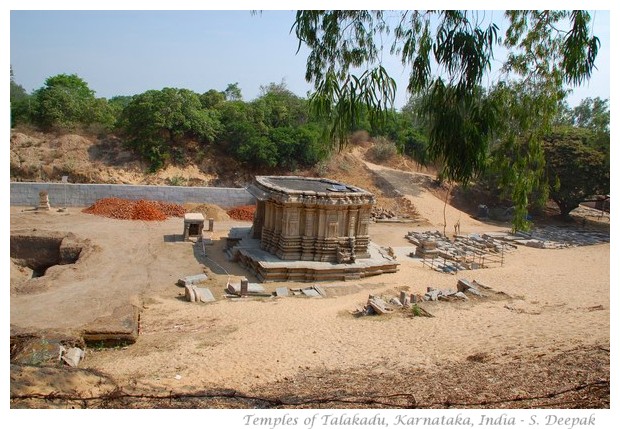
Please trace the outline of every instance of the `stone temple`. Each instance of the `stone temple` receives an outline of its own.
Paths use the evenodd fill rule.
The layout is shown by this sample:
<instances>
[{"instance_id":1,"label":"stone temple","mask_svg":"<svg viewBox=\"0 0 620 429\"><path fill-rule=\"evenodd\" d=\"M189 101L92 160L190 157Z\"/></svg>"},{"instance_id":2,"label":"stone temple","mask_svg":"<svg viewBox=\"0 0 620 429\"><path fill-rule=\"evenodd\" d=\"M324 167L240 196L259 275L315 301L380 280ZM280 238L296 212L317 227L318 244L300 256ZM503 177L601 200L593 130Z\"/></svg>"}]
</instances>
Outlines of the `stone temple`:
<instances>
[{"instance_id":1,"label":"stone temple","mask_svg":"<svg viewBox=\"0 0 620 429\"><path fill-rule=\"evenodd\" d=\"M311 178L292 176L257 176L247 190L256 198L257 206L252 227L248 229L238 228L232 230L227 242L227 250L232 259L237 260L252 271L263 281L301 281L357 279L371 275L397 271L397 263L384 250L370 242L368 230L371 210L375 202L373 194L360 188L324 178Z\"/></svg>"}]
</instances>

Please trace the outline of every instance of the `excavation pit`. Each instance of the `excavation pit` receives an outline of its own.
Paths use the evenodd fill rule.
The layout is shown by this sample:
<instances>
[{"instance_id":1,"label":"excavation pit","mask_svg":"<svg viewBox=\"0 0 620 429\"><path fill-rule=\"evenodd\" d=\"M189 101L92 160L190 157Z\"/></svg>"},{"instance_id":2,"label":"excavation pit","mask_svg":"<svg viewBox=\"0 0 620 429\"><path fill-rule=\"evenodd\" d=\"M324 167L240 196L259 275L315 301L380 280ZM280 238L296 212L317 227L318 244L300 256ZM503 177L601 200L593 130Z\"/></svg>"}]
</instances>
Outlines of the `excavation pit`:
<instances>
[{"instance_id":1,"label":"excavation pit","mask_svg":"<svg viewBox=\"0 0 620 429\"><path fill-rule=\"evenodd\" d=\"M79 259L85 246L84 242L71 233L64 233L52 231L48 231L28 230L29 231L13 232L10 237L10 256L13 263L19 267L31 271L31 278L43 277L49 268L58 265L62 265L75 264Z\"/></svg>"}]
</instances>

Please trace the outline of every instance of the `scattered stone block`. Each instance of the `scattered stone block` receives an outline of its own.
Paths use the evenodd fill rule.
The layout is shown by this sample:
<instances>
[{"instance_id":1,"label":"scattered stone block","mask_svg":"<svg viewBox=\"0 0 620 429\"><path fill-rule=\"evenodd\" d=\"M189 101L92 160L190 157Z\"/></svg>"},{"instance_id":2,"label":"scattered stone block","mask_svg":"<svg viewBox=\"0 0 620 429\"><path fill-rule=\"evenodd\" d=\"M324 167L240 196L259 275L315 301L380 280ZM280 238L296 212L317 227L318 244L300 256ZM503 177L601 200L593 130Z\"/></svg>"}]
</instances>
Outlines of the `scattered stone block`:
<instances>
[{"instance_id":1,"label":"scattered stone block","mask_svg":"<svg viewBox=\"0 0 620 429\"><path fill-rule=\"evenodd\" d=\"M216 300L215 299L212 293L209 288L194 288L197 302L199 301L204 303L208 302L212 302Z\"/></svg>"},{"instance_id":2,"label":"scattered stone block","mask_svg":"<svg viewBox=\"0 0 620 429\"><path fill-rule=\"evenodd\" d=\"M435 317L432 314L423 308L416 304L417 305L412 306L411 311L413 316L416 317Z\"/></svg>"},{"instance_id":3,"label":"scattered stone block","mask_svg":"<svg viewBox=\"0 0 620 429\"><path fill-rule=\"evenodd\" d=\"M115 308L110 316L101 317L83 327L83 332L82 337L87 344L98 344L109 346L123 345L129 343L133 344L137 339L139 331L140 315L139 307L130 304L126 304Z\"/></svg>"},{"instance_id":4,"label":"scattered stone block","mask_svg":"<svg viewBox=\"0 0 620 429\"><path fill-rule=\"evenodd\" d=\"M433 289L431 291L427 292L424 296L425 300L436 301L437 301L439 296L441 293L441 291Z\"/></svg>"},{"instance_id":5,"label":"scattered stone block","mask_svg":"<svg viewBox=\"0 0 620 429\"><path fill-rule=\"evenodd\" d=\"M375 313L380 314L387 314L393 311L389 308L385 302L380 298L372 296L369 296L368 303L369 306L373 309Z\"/></svg>"},{"instance_id":6,"label":"scattered stone block","mask_svg":"<svg viewBox=\"0 0 620 429\"><path fill-rule=\"evenodd\" d=\"M467 280L465 279L459 279L457 283L457 288L459 292L464 292L468 290L469 289L474 287L474 285Z\"/></svg>"},{"instance_id":7,"label":"scattered stone block","mask_svg":"<svg viewBox=\"0 0 620 429\"><path fill-rule=\"evenodd\" d=\"M187 301L192 302L196 302L196 292L193 285L189 285L185 286L185 297Z\"/></svg>"},{"instance_id":8,"label":"scattered stone block","mask_svg":"<svg viewBox=\"0 0 620 429\"><path fill-rule=\"evenodd\" d=\"M394 297L392 298L391 298L389 302L394 305L398 307L402 307L403 305L403 304L398 298Z\"/></svg>"},{"instance_id":9,"label":"scattered stone block","mask_svg":"<svg viewBox=\"0 0 620 429\"><path fill-rule=\"evenodd\" d=\"M276 296L279 297L285 297L289 296L289 291L287 287L278 287L280 288L276 288Z\"/></svg>"},{"instance_id":10,"label":"scattered stone block","mask_svg":"<svg viewBox=\"0 0 620 429\"><path fill-rule=\"evenodd\" d=\"M37 365L35 366L50 364L56 362L61 359L64 348L59 340L55 339L41 338L35 338L25 342L19 351L11 359L12 363L27 365Z\"/></svg>"},{"instance_id":11,"label":"scattered stone block","mask_svg":"<svg viewBox=\"0 0 620 429\"><path fill-rule=\"evenodd\" d=\"M480 297L484 297L485 295L477 289L474 287L467 289L466 292Z\"/></svg>"},{"instance_id":12,"label":"scattered stone block","mask_svg":"<svg viewBox=\"0 0 620 429\"><path fill-rule=\"evenodd\" d=\"M201 283L207 280L208 278L206 274L199 274L195 275L187 276L183 278L178 280L177 284L180 286L185 286L197 284Z\"/></svg>"},{"instance_id":13,"label":"scattered stone block","mask_svg":"<svg viewBox=\"0 0 620 429\"><path fill-rule=\"evenodd\" d=\"M82 349L75 347L65 350L62 356L62 360L70 366L74 368L78 366L79 362L85 357L85 353Z\"/></svg>"},{"instance_id":14,"label":"scattered stone block","mask_svg":"<svg viewBox=\"0 0 620 429\"><path fill-rule=\"evenodd\" d=\"M462 292L456 292L453 296L460 299L466 300L470 299Z\"/></svg>"},{"instance_id":15,"label":"scattered stone block","mask_svg":"<svg viewBox=\"0 0 620 429\"><path fill-rule=\"evenodd\" d=\"M325 290L321 286L315 285L314 284L314 289L323 297L327 297L327 294Z\"/></svg>"},{"instance_id":16,"label":"scattered stone block","mask_svg":"<svg viewBox=\"0 0 620 429\"><path fill-rule=\"evenodd\" d=\"M485 284L479 281L475 280L474 279L472 283L476 288L481 289L491 290L492 288Z\"/></svg>"},{"instance_id":17,"label":"scattered stone block","mask_svg":"<svg viewBox=\"0 0 620 429\"><path fill-rule=\"evenodd\" d=\"M302 292L305 296L312 297L321 297L321 295L313 288L304 288L303 290L302 288Z\"/></svg>"},{"instance_id":18,"label":"scattered stone block","mask_svg":"<svg viewBox=\"0 0 620 429\"><path fill-rule=\"evenodd\" d=\"M247 292L249 294L261 294L265 293L264 287L258 284L254 283L248 283L248 287ZM228 293L235 295L241 295L241 283L228 283L226 289Z\"/></svg>"}]
</instances>

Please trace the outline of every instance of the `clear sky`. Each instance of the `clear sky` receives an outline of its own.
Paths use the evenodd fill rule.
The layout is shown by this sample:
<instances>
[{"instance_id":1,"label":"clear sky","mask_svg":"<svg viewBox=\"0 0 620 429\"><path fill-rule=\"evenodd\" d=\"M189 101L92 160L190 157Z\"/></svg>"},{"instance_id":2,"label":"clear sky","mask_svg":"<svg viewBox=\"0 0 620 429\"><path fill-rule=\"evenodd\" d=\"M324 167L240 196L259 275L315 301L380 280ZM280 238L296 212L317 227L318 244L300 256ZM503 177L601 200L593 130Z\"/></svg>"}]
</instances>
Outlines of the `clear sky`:
<instances>
[{"instance_id":1,"label":"clear sky","mask_svg":"<svg viewBox=\"0 0 620 429\"><path fill-rule=\"evenodd\" d=\"M269 10L253 15L247 10L157 11L133 10L10 10L10 59L16 82L30 92L44 85L45 78L61 73L76 74L85 80L98 97L139 94L147 90L168 87L188 88L200 94L210 89L224 90L228 84L238 82L245 100L251 100L259 95L260 86L284 80L291 91L303 97L313 88L304 79L307 50L303 47L297 55L297 40L290 30L294 20L294 12ZM586 97L610 98L610 43L609 12L597 11L594 15L594 31L601 41L596 71L592 79L568 98L573 106ZM406 86L407 73L396 59L385 58L387 65L399 88L395 107L400 107L407 101ZM494 19L501 16L501 11L494 11Z\"/></svg>"}]
</instances>

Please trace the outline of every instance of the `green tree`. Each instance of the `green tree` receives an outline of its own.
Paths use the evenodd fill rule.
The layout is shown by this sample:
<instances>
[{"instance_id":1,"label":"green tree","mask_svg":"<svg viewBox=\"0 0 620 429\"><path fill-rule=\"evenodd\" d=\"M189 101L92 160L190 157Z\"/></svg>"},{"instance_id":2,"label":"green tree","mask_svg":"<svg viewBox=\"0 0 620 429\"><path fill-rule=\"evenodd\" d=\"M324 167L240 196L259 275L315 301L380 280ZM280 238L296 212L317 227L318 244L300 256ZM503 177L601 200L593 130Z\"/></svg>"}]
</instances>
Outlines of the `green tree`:
<instances>
[{"instance_id":1,"label":"green tree","mask_svg":"<svg viewBox=\"0 0 620 429\"><path fill-rule=\"evenodd\" d=\"M11 65L10 70L10 93L11 115L11 127L15 126L18 123L26 123L30 121L31 111L31 100L25 89L15 81L13 70Z\"/></svg>"},{"instance_id":2,"label":"green tree","mask_svg":"<svg viewBox=\"0 0 620 429\"><path fill-rule=\"evenodd\" d=\"M216 108L226 101L226 96L224 92L221 92L214 89L211 89L201 95L200 98L203 108L208 109L212 109Z\"/></svg>"},{"instance_id":3,"label":"green tree","mask_svg":"<svg viewBox=\"0 0 620 429\"><path fill-rule=\"evenodd\" d=\"M603 100L598 97L594 98L587 98L581 101L579 105L574 108L572 112L573 125L582 128L586 128L596 133L609 133L610 116L609 107L607 99Z\"/></svg>"},{"instance_id":4,"label":"green tree","mask_svg":"<svg viewBox=\"0 0 620 429\"><path fill-rule=\"evenodd\" d=\"M427 125L429 154L443 162L443 172L447 178L466 184L485 168L489 147L496 137L495 129L500 128L507 134L504 145L527 143L532 152L541 152L541 136L549 130L559 103L565 94L563 85L579 85L590 77L600 43L589 28L590 14L585 11L506 11L508 25L502 38L498 24L484 19L483 12L473 11L446 10L442 11L400 11L392 22L385 11L298 11L293 27L298 40L310 49L306 70L306 79L314 83L315 91L310 99L316 111L331 118L330 134L342 146L346 144L346 128L360 115L360 105L367 106L373 121L383 120L393 101L396 85L382 65L383 43L387 43L392 53L400 56L403 65L409 69L409 83L407 88L411 95L424 97L422 112ZM521 123L520 131L531 136L525 140L517 138L515 130L506 125L500 109L509 106L502 97L490 96L479 88L491 70L494 48L501 45L508 49L509 54L502 68L502 75L496 86L508 85L511 79L544 90L548 98L534 97L532 107L527 113L540 119ZM531 176L540 174L540 168L518 175L517 168L530 164L519 159L520 151L515 151L514 163L504 166L516 171L511 176L517 208L525 211L536 181Z\"/></svg>"},{"instance_id":5,"label":"green tree","mask_svg":"<svg viewBox=\"0 0 620 429\"><path fill-rule=\"evenodd\" d=\"M238 82L228 84L226 89L224 90L224 94L227 101L240 101L243 99L241 90L239 87Z\"/></svg>"},{"instance_id":6,"label":"green tree","mask_svg":"<svg viewBox=\"0 0 620 429\"><path fill-rule=\"evenodd\" d=\"M258 98L252 102L255 113L255 120L267 129L288 126L297 127L307 122L309 113L307 105L307 101L297 96L289 90L283 81L279 84L271 83L268 85L260 87L260 94Z\"/></svg>"},{"instance_id":7,"label":"green tree","mask_svg":"<svg viewBox=\"0 0 620 429\"><path fill-rule=\"evenodd\" d=\"M167 159L181 150L185 138L195 138L205 144L213 142L221 129L217 113L212 110L203 109L199 95L187 89L165 88L161 90L150 90L133 98L124 109L121 116L121 125L128 136L132 146L136 148L140 154L150 160L152 169L156 170L162 167Z\"/></svg>"},{"instance_id":8,"label":"green tree","mask_svg":"<svg viewBox=\"0 0 620 429\"><path fill-rule=\"evenodd\" d=\"M610 142L610 121L609 100L603 100L598 97L594 98L587 98L581 101L579 105L572 109L571 114L572 125L578 127L590 130L593 134L592 144L598 149L605 152L608 164L609 166Z\"/></svg>"},{"instance_id":9,"label":"green tree","mask_svg":"<svg viewBox=\"0 0 620 429\"><path fill-rule=\"evenodd\" d=\"M33 93L34 109L33 115L35 124L45 128L71 129L83 125L88 125L97 120L97 116L94 112L96 103L95 92L89 88L87 83L75 74L60 74L46 79L44 86Z\"/></svg>"},{"instance_id":10,"label":"green tree","mask_svg":"<svg viewBox=\"0 0 620 429\"><path fill-rule=\"evenodd\" d=\"M609 170L603 153L593 147L588 141L593 138L592 132L582 128L559 128L545 138L544 147L546 162L546 174L550 187L550 198L559 206L561 217L568 218L571 211L579 206L582 201L595 195L605 194L609 193L610 181Z\"/></svg>"},{"instance_id":11,"label":"green tree","mask_svg":"<svg viewBox=\"0 0 620 429\"><path fill-rule=\"evenodd\" d=\"M11 65L10 70L10 102L13 103L28 97L26 90L19 84L15 82L13 69Z\"/></svg>"}]
</instances>

